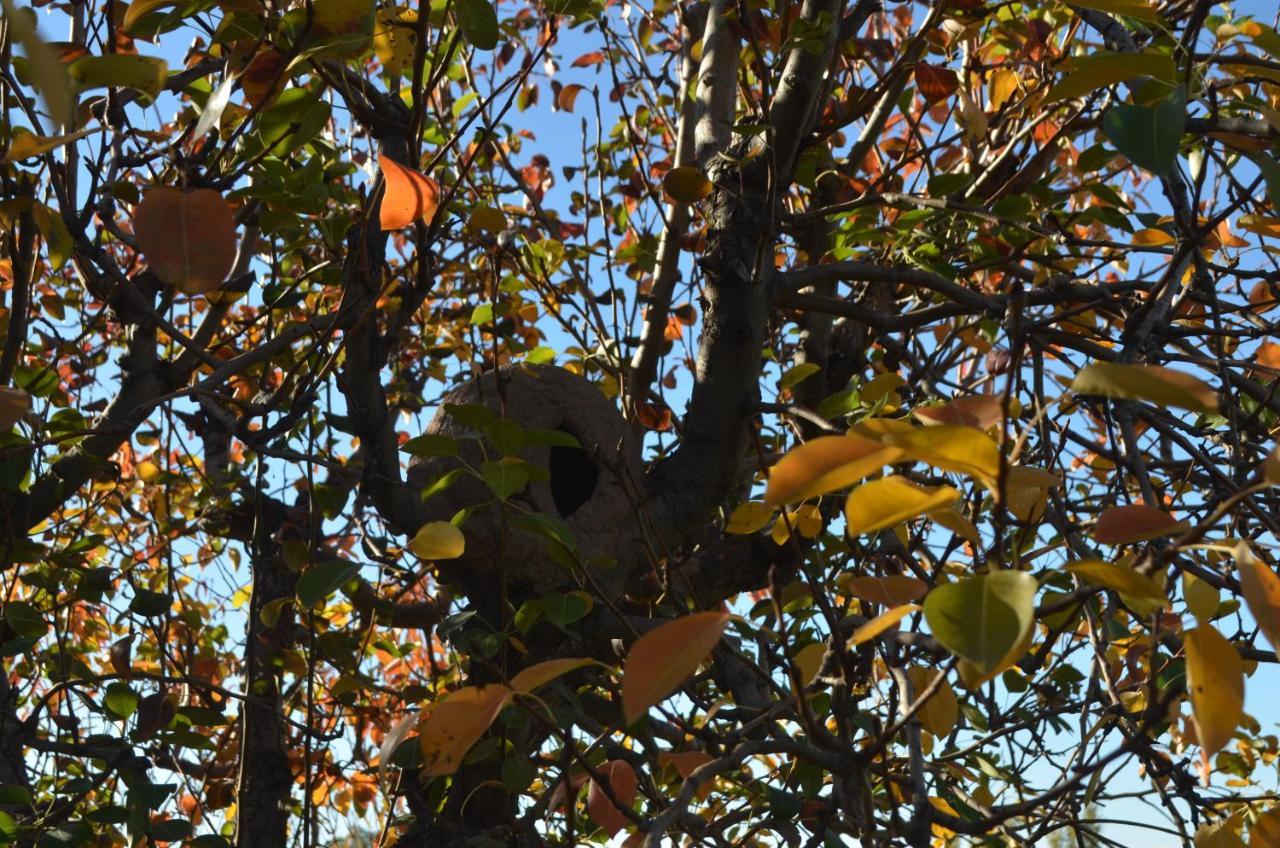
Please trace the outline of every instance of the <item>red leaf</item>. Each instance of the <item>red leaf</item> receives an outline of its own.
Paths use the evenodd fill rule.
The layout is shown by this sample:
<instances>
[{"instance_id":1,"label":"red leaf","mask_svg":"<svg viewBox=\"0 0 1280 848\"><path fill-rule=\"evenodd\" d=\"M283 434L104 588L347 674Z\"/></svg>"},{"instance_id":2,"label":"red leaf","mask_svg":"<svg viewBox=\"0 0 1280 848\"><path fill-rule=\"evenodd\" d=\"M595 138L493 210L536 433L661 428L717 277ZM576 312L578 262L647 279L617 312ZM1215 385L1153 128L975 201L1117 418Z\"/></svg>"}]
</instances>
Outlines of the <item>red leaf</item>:
<instances>
[{"instance_id":1,"label":"red leaf","mask_svg":"<svg viewBox=\"0 0 1280 848\"><path fill-rule=\"evenodd\" d=\"M915 77L921 96L931 105L938 103L952 95L959 88L959 78L953 70L924 63L919 63L915 69Z\"/></svg>"},{"instance_id":2,"label":"red leaf","mask_svg":"<svg viewBox=\"0 0 1280 848\"><path fill-rule=\"evenodd\" d=\"M578 68L600 65L606 60L603 51L591 51L580 56L572 62L571 67Z\"/></svg>"}]
</instances>

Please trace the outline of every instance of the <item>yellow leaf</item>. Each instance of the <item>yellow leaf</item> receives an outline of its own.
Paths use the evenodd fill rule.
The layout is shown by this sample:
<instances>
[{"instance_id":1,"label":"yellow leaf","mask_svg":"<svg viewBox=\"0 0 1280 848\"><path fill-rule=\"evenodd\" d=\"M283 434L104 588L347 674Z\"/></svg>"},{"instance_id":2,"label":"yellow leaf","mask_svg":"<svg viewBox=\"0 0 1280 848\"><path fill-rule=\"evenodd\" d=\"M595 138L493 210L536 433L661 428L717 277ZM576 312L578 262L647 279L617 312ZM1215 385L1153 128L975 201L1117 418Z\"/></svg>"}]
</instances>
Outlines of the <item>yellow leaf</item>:
<instances>
[{"instance_id":1,"label":"yellow leaf","mask_svg":"<svg viewBox=\"0 0 1280 848\"><path fill-rule=\"evenodd\" d=\"M740 535L752 534L763 528L772 518L775 512L775 508L767 504L759 502L745 502L738 505L731 514L725 528L725 533Z\"/></svg>"},{"instance_id":2,"label":"yellow leaf","mask_svg":"<svg viewBox=\"0 0 1280 848\"><path fill-rule=\"evenodd\" d=\"M1243 663L1236 649L1210 625L1203 624L1185 633L1186 667L1197 735L1206 760L1221 750L1231 738L1243 714L1244 690L1244 670Z\"/></svg>"},{"instance_id":3,"label":"yellow leaf","mask_svg":"<svg viewBox=\"0 0 1280 848\"><path fill-rule=\"evenodd\" d=\"M1262 236L1272 238L1280 238L1280 218L1261 216L1249 214L1240 216L1237 222L1238 227Z\"/></svg>"},{"instance_id":4,"label":"yellow leaf","mask_svg":"<svg viewBox=\"0 0 1280 848\"><path fill-rule=\"evenodd\" d=\"M1255 556L1247 544L1242 542L1236 546L1235 555L1243 596L1254 619L1275 650L1280 651L1280 577L1265 563Z\"/></svg>"},{"instance_id":5,"label":"yellow leaf","mask_svg":"<svg viewBox=\"0 0 1280 848\"><path fill-rule=\"evenodd\" d=\"M924 597L928 590L928 584L917 578L905 575L847 577L842 574L836 581L839 588L851 596L860 600L887 606L896 606L912 602Z\"/></svg>"},{"instance_id":6,"label":"yellow leaf","mask_svg":"<svg viewBox=\"0 0 1280 848\"><path fill-rule=\"evenodd\" d=\"M1008 68L998 68L992 75L988 83L989 101L989 107L991 111L998 112L1017 92L1020 86L1020 78L1016 72Z\"/></svg>"},{"instance_id":7,"label":"yellow leaf","mask_svg":"<svg viewBox=\"0 0 1280 848\"><path fill-rule=\"evenodd\" d=\"M1274 848L1280 844L1280 807L1274 807L1257 817L1250 830L1250 837L1249 848Z\"/></svg>"},{"instance_id":8,"label":"yellow leaf","mask_svg":"<svg viewBox=\"0 0 1280 848\"><path fill-rule=\"evenodd\" d=\"M827 650L827 644L820 642L809 644L796 653L793 660L798 670L802 683L807 684L811 682L818 673Z\"/></svg>"},{"instance_id":9,"label":"yellow leaf","mask_svg":"<svg viewBox=\"0 0 1280 848\"><path fill-rule=\"evenodd\" d=\"M1157 583L1149 576L1142 574L1127 566L1115 564L1096 559L1089 559L1067 564L1066 570L1092 583L1118 592L1135 611L1145 615L1167 606L1167 598Z\"/></svg>"},{"instance_id":10,"label":"yellow leaf","mask_svg":"<svg viewBox=\"0 0 1280 848\"><path fill-rule=\"evenodd\" d=\"M861 485L848 495L845 508L848 535L854 536L887 528L937 509L959 498L960 494L956 489L946 486L931 490L917 485L900 476L895 475Z\"/></svg>"},{"instance_id":11,"label":"yellow leaf","mask_svg":"<svg viewBox=\"0 0 1280 848\"><path fill-rule=\"evenodd\" d=\"M418 557L425 560L439 560L454 559L461 556L465 548L465 538L460 530L448 522L434 521L423 525L417 532L409 545L410 550Z\"/></svg>"},{"instance_id":12,"label":"yellow leaf","mask_svg":"<svg viewBox=\"0 0 1280 848\"><path fill-rule=\"evenodd\" d=\"M1210 385L1188 374L1160 366L1105 363L1094 363L1081 370L1070 385L1073 392L1085 395L1100 395L1105 397L1148 401L1161 406L1171 406L1204 413L1217 413L1219 408L1217 394Z\"/></svg>"},{"instance_id":13,"label":"yellow leaf","mask_svg":"<svg viewBox=\"0 0 1280 848\"><path fill-rule=\"evenodd\" d=\"M406 11L379 13L375 26L374 35L374 50L385 71L395 77L400 75L405 65L412 61L415 49L417 12Z\"/></svg>"},{"instance_id":14,"label":"yellow leaf","mask_svg":"<svg viewBox=\"0 0 1280 848\"><path fill-rule=\"evenodd\" d=\"M1203 624L1211 621L1216 614L1220 606L1220 597L1217 588L1189 572L1182 572L1182 579L1183 596L1189 610L1198 621Z\"/></svg>"},{"instance_id":15,"label":"yellow leaf","mask_svg":"<svg viewBox=\"0 0 1280 848\"><path fill-rule=\"evenodd\" d=\"M922 726L936 737L946 737L954 727L959 717L959 705L954 690L948 681L944 679L917 714L919 720ZM939 675L943 673L940 669L930 669L919 667L906 669L914 691L913 700L918 699Z\"/></svg>"},{"instance_id":16,"label":"yellow leaf","mask_svg":"<svg viewBox=\"0 0 1280 848\"><path fill-rule=\"evenodd\" d=\"M1172 244L1176 241L1174 237L1166 231L1158 228L1146 228L1135 233L1131 242L1135 246L1162 246Z\"/></svg>"},{"instance_id":17,"label":"yellow leaf","mask_svg":"<svg viewBox=\"0 0 1280 848\"><path fill-rule=\"evenodd\" d=\"M541 662L520 671L511 680L511 688L517 693L526 694L570 672L594 663L594 660L587 658L560 658Z\"/></svg>"},{"instance_id":18,"label":"yellow leaf","mask_svg":"<svg viewBox=\"0 0 1280 848\"><path fill-rule=\"evenodd\" d=\"M858 645L873 639L891 628L895 627L902 618L921 609L920 605L912 603L896 607L885 612L868 621L856 629L850 637L849 645Z\"/></svg>"},{"instance_id":19,"label":"yellow leaf","mask_svg":"<svg viewBox=\"0 0 1280 848\"><path fill-rule=\"evenodd\" d=\"M670 169L663 178L663 189L669 197L682 203L690 204L695 203L709 196L713 189L713 185L700 168L693 166L683 166Z\"/></svg>"},{"instance_id":20,"label":"yellow leaf","mask_svg":"<svg viewBox=\"0 0 1280 848\"><path fill-rule=\"evenodd\" d=\"M875 439L853 435L820 437L804 443L788 452L770 470L764 503L774 505L796 502L844 488L878 471L886 464L896 461L902 454L902 450L887 446Z\"/></svg>"},{"instance_id":21,"label":"yellow leaf","mask_svg":"<svg viewBox=\"0 0 1280 848\"><path fill-rule=\"evenodd\" d=\"M154 462L148 461L144 461L137 464L135 471L138 478L144 483L148 483L157 478L160 474L160 470Z\"/></svg>"},{"instance_id":22,"label":"yellow leaf","mask_svg":"<svg viewBox=\"0 0 1280 848\"><path fill-rule=\"evenodd\" d=\"M942 470L962 473L974 476L989 484L993 484L999 474L1000 454L996 442L982 430L967 426L943 425L919 428L907 433L885 436L885 442L901 449L906 457L926 463Z\"/></svg>"},{"instance_id":23,"label":"yellow leaf","mask_svg":"<svg viewBox=\"0 0 1280 848\"><path fill-rule=\"evenodd\" d=\"M1149 23L1161 23L1162 19L1155 9L1144 0L1071 0L1072 5L1103 12L1125 16Z\"/></svg>"},{"instance_id":24,"label":"yellow leaf","mask_svg":"<svg viewBox=\"0 0 1280 848\"><path fill-rule=\"evenodd\" d=\"M481 687L468 686L453 692L432 706L419 724L419 743L423 756L423 773L427 776L451 775L461 764L466 754L487 730L512 697L512 690L500 684Z\"/></svg>"},{"instance_id":25,"label":"yellow leaf","mask_svg":"<svg viewBox=\"0 0 1280 848\"><path fill-rule=\"evenodd\" d=\"M728 613L709 611L690 614L667 622L641 636L631 648L624 666L622 680L622 702L625 721L628 726L644 715L650 707L666 698L704 661L719 641L730 618Z\"/></svg>"},{"instance_id":26,"label":"yellow leaf","mask_svg":"<svg viewBox=\"0 0 1280 848\"><path fill-rule=\"evenodd\" d=\"M14 162L34 156L39 156L84 137L98 130L94 129L87 129L73 133L54 136L41 136L25 131L18 133L13 139L8 150L0 161L0 163Z\"/></svg>"}]
</instances>

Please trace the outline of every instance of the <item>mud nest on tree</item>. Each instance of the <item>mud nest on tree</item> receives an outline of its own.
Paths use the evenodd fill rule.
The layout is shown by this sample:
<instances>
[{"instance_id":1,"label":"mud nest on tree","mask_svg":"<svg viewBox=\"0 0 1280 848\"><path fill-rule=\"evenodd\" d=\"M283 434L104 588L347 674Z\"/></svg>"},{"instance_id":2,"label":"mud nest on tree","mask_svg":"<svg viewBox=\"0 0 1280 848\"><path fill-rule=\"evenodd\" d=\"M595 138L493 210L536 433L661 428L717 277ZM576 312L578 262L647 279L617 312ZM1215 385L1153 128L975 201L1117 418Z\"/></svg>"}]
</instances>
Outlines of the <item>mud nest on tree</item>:
<instances>
[{"instance_id":1,"label":"mud nest on tree","mask_svg":"<svg viewBox=\"0 0 1280 848\"><path fill-rule=\"evenodd\" d=\"M460 510L474 509L461 526L467 544L460 559L440 562L446 579L460 586L476 606L487 607L503 596L513 601L555 591L582 589L612 598L621 595L636 572L643 547L639 500L644 472L639 442L614 404L591 381L559 367L521 365L487 373L446 395L426 433L455 437L461 446L457 456L416 457L410 464L409 481L421 490L463 466L477 470L501 459L489 425L477 425L476 414L450 413L448 408L484 406L497 418L518 424L526 444L510 454L526 463L533 479L502 505L487 482L468 472L426 502L430 520L450 521ZM562 534L566 545L553 541Z\"/></svg>"}]
</instances>

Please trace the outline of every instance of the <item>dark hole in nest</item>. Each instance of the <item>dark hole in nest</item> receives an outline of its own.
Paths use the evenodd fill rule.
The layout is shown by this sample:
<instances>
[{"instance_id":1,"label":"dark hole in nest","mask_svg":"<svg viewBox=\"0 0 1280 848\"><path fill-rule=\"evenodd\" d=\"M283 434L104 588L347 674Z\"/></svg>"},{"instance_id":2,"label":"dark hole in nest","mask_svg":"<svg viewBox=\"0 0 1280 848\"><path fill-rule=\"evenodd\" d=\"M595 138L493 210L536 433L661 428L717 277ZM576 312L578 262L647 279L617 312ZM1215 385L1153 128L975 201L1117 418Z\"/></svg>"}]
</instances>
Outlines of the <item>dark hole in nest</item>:
<instances>
[{"instance_id":1,"label":"dark hole in nest","mask_svg":"<svg viewBox=\"0 0 1280 848\"><path fill-rule=\"evenodd\" d=\"M598 480L598 470L586 451L580 447L553 445L550 449L549 464L550 488L556 511L563 518L569 518L593 496Z\"/></svg>"}]
</instances>

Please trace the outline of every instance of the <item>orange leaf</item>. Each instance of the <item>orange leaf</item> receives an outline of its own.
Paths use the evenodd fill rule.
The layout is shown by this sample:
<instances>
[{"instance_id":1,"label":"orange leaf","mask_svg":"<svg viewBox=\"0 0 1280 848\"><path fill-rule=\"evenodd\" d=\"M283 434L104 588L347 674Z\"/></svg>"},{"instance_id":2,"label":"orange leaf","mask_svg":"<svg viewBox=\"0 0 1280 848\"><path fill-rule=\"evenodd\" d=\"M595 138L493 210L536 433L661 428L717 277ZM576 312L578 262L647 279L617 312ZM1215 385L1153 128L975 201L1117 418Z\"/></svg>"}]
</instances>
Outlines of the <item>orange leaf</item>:
<instances>
[{"instance_id":1,"label":"orange leaf","mask_svg":"<svg viewBox=\"0 0 1280 848\"><path fill-rule=\"evenodd\" d=\"M1093 536L1099 543L1111 545L1123 545L1144 541L1179 532L1188 526L1165 512L1140 504L1108 508L1100 514L1093 529Z\"/></svg>"},{"instance_id":2,"label":"orange leaf","mask_svg":"<svg viewBox=\"0 0 1280 848\"><path fill-rule=\"evenodd\" d=\"M921 95L930 105L935 104L951 96L959 88L959 78L953 70L924 63L916 64L914 75Z\"/></svg>"},{"instance_id":3,"label":"orange leaf","mask_svg":"<svg viewBox=\"0 0 1280 848\"><path fill-rule=\"evenodd\" d=\"M770 471L764 502L774 505L799 501L846 487L878 471L886 464L899 458L903 454L899 448L887 446L878 441L860 436L849 435L819 437L788 451Z\"/></svg>"},{"instance_id":4,"label":"orange leaf","mask_svg":"<svg viewBox=\"0 0 1280 848\"><path fill-rule=\"evenodd\" d=\"M560 91L556 99L556 104L560 110L568 112L573 112L577 96L585 87L579 84L572 83L563 87Z\"/></svg>"},{"instance_id":5,"label":"orange leaf","mask_svg":"<svg viewBox=\"0 0 1280 848\"><path fill-rule=\"evenodd\" d=\"M216 289L223 283L234 264L236 256L236 224L231 208L217 191L202 189L186 192L170 187L156 187L148 190L135 210L133 224L137 242L151 269L166 283L187 294L205 293Z\"/></svg>"},{"instance_id":6,"label":"orange leaf","mask_svg":"<svg viewBox=\"0 0 1280 848\"><path fill-rule=\"evenodd\" d=\"M630 821L605 793L593 778L588 791L587 809L591 817L610 837L626 827ZM614 796L620 804L630 807L636 796L637 780L634 770L627 762L619 760L612 760L604 763L597 770L605 777Z\"/></svg>"},{"instance_id":7,"label":"orange leaf","mask_svg":"<svg viewBox=\"0 0 1280 848\"><path fill-rule=\"evenodd\" d=\"M630 650L623 670L622 701L626 724L632 724L646 713L648 709L674 692L685 679L692 674L718 643L730 617L728 613L710 611L690 614L665 623L640 637Z\"/></svg>"},{"instance_id":8,"label":"orange leaf","mask_svg":"<svg viewBox=\"0 0 1280 848\"><path fill-rule=\"evenodd\" d=\"M928 585L920 579L904 575L889 575L884 577L870 576L855 577L838 582L839 587L854 598L890 607L898 606L916 601L923 597L928 592Z\"/></svg>"},{"instance_id":9,"label":"orange leaf","mask_svg":"<svg viewBox=\"0 0 1280 848\"><path fill-rule=\"evenodd\" d=\"M1280 344L1266 339L1259 347L1255 359L1256 363L1260 366L1272 369L1280 370Z\"/></svg>"},{"instance_id":10,"label":"orange leaf","mask_svg":"<svg viewBox=\"0 0 1280 848\"><path fill-rule=\"evenodd\" d=\"M519 672L511 680L511 687L518 693L528 693L565 674L593 663L593 660L585 658L559 658L538 663Z\"/></svg>"},{"instance_id":11,"label":"orange leaf","mask_svg":"<svg viewBox=\"0 0 1280 848\"><path fill-rule=\"evenodd\" d=\"M419 742L423 755L423 773L428 776L451 775L461 764L466 754L487 730L514 694L507 686L492 685L483 687L468 686L451 693L431 707L419 726Z\"/></svg>"},{"instance_id":12,"label":"orange leaf","mask_svg":"<svg viewBox=\"0 0 1280 848\"><path fill-rule=\"evenodd\" d=\"M1259 627L1276 650L1280 650L1280 578L1268 565L1257 558L1245 543L1240 543L1236 549L1235 554L1243 595L1250 611Z\"/></svg>"},{"instance_id":13,"label":"orange leaf","mask_svg":"<svg viewBox=\"0 0 1280 848\"><path fill-rule=\"evenodd\" d=\"M400 229L420 220L431 220L439 206L440 196L439 187L435 180L415 170L410 169L384 156L379 158L379 164L384 180L385 189L380 206L380 226L383 231Z\"/></svg>"},{"instance_id":14,"label":"orange leaf","mask_svg":"<svg viewBox=\"0 0 1280 848\"><path fill-rule=\"evenodd\" d=\"M891 609L868 621L856 629L849 639L849 645L858 645L868 641L896 626L901 619L908 615L921 609L918 604L906 604Z\"/></svg>"}]
</instances>

